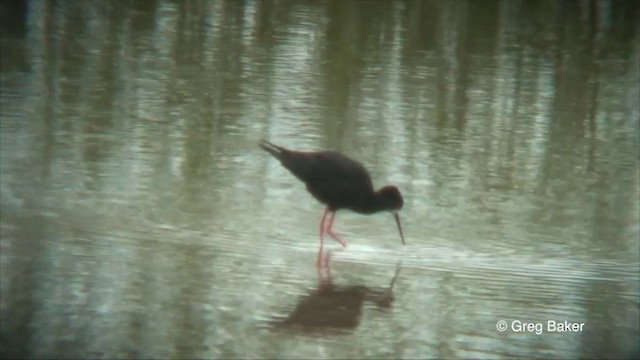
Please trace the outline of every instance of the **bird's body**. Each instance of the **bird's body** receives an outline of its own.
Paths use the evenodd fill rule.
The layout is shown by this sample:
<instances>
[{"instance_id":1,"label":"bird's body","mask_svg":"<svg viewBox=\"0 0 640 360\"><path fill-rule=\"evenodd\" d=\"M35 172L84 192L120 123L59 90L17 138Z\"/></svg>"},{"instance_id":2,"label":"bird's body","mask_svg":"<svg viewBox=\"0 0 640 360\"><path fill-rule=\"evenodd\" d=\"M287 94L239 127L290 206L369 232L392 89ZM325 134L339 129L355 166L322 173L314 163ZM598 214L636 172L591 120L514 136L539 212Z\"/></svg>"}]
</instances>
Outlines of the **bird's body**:
<instances>
[{"instance_id":1,"label":"bird's body","mask_svg":"<svg viewBox=\"0 0 640 360\"><path fill-rule=\"evenodd\" d=\"M306 184L306 188L313 197L327 206L320 226L321 248L322 252L322 239L325 232L332 236L344 246L347 244L330 230L335 212L341 209L348 209L361 214L370 214L382 211L394 211L399 230L403 241L402 232L397 211L403 207L403 199L398 189L394 186L386 186L377 191L374 190L372 182L368 172L362 164L338 152L332 151L303 152L290 150L263 140L260 146L280 161L282 165L300 180ZM331 214L328 225L324 224L327 213Z\"/></svg>"}]
</instances>

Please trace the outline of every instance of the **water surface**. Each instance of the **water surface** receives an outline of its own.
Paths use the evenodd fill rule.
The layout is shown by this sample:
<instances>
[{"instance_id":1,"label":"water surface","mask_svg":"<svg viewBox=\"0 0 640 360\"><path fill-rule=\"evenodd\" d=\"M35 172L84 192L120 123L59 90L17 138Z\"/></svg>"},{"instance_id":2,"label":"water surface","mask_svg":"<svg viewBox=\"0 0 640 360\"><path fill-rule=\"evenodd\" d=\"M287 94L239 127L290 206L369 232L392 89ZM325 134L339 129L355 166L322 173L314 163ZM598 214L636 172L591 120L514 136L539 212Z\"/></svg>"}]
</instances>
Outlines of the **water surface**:
<instances>
[{"instance_id":1,"label":"water surface","mask_svg":"<svg viewBox=\"0 0 640 360\"><path fill-rule=\"evenodd\" d=\"M4 2L0 78L0 266L1 353L6 358L632 358L639 353L640 291L639 153L640 133L640 18L636 2L479 1L291 2L246 1L150 2ZM262 138L298 150L334 149L365 163L377 187L395 183L406 199L401 215L407 246L402 246L391 215L366 216L339 211L333 228L348 241L348 248L332 253L329 269L315 269L319 222L323 208L287 170L257 146ZM548 322L583 324L582 331L550 332ZM523 323L532 323L530 331L518 331ZM498 332L500 319L509 326Z\"/></svg>"}]
</instances>

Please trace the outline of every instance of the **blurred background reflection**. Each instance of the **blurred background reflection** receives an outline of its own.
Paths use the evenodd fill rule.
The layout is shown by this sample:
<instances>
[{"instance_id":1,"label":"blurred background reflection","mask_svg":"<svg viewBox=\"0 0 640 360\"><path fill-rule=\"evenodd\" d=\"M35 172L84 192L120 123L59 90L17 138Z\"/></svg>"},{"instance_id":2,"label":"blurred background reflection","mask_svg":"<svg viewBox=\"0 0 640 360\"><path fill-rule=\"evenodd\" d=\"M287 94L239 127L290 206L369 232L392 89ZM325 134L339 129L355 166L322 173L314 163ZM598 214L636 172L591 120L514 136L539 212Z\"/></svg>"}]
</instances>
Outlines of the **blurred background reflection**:
<instances>
[{"instance_id":1,"label":"blurred background reflection","mask_svg":"<svg viewBox=\"0 0 640 360\"><path fill-rule=\"evenodd\" d=\"M636 358L640 333L640 154L640 8L635 1L217 1L5 1L1 3L0 134L0 350L3 358ZM257 146L261 138L298 150L337 149L367 165L376 186L397 184L406 199L402 217L407 246L399 245L397 229L389 215L363 216L341 211L335 228L350 244L330 260L332 289L326 297L350 327L346 332L281 331L263 324L273 318L294 315L298 306L322 289L315 264L321 207L285 169ZM495 329L498 320L541 323L550 320L585 323L583 332L537 334ZM393 278L393 297L382 302Z\"/></svg>"}]
</instances>

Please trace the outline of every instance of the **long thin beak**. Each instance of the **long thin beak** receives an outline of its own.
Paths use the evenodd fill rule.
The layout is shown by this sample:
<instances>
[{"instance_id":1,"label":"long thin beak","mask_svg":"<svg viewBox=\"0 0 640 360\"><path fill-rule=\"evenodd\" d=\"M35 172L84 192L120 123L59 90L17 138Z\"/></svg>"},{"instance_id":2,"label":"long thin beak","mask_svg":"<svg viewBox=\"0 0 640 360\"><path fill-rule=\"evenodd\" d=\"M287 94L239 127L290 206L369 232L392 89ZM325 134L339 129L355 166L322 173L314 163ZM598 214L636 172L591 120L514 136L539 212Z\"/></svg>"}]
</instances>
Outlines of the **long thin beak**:
<instances>
[{"instance_id":1,"label":"long thin beak","mask_svg":"<svg viewBox=\"0 0 640 360\"><path fill-rule=\"evenodd\" d=\"M394 212L393 215L397 224L400 234L403 245L406 245L404 238L400 221L399 214L398 212Z\"/></svg>"}]
</instances>

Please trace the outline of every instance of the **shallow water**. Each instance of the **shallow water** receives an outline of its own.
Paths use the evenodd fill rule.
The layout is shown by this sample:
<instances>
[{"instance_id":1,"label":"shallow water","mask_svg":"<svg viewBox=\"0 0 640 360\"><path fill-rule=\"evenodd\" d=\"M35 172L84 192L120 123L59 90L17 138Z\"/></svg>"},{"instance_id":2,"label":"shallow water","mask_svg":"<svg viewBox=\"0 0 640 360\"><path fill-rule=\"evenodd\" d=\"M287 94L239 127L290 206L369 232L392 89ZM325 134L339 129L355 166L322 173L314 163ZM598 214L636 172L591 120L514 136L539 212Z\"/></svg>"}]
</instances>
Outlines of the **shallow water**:
<instances>
[{"instance_id":1,"label":"shallow water","mask_svg":"<svg viewBox=\"0 0 640 360\"><path fill-rule=\"evenodd\" d=\"M638 352L640 312L639 129L639 30L636 3L623 1L590 3L526 2L233 2L33 2L3 5L8 16L3 33L0 71L1 349L3 357L52 358L633 358ZM324 209L287 170L257 146L261 138L298 150L336 149L366 164L376 185L397 184L406 200L401 216L407 246L402 246L392 215L338 212L334 229L348 241L347 249L333 252L329 269L317 270L318 224ZM582 331L550 331L549 322L582 324ZM327 246L336 251L340 245L327 238ZM498 331L499 320L506 321L507 331Z\"/></svg>"}]
</instances>

